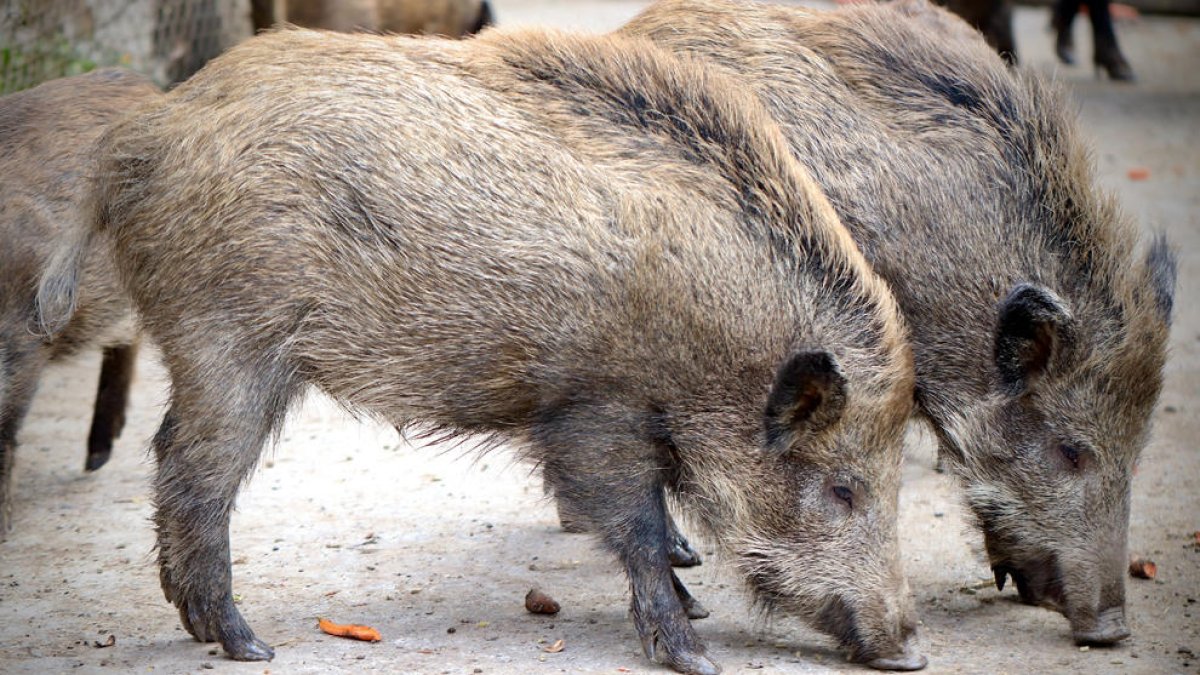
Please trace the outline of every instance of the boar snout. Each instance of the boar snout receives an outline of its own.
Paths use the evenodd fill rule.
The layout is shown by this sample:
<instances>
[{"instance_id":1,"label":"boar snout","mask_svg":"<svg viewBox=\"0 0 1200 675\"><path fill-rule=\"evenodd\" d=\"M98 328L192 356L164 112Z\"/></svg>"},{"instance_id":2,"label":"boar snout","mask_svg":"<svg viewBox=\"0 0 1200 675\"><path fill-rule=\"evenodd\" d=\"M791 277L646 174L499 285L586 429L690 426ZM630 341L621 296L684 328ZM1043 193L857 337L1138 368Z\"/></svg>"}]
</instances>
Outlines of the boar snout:
<instances>
[{"instance_id":1,"label":"boar snout","mask_svg":"<svg viewBox=\"0 0 1200 675\"><path fill-rule=\"evenodd\" d=\"M910 671L923 669L927 664L927 658L918 652L916 644L915 619L910 611L901 610L904 615L897 621L897 612L887 612L882 621L869 619L871 615L880 616L866 608L862 611L857 611L846 601L835 598L826 606L817 619L817 626L834 636L848 653L849 660L880 670Z\"/></svg>"},{"instance_id":2,"label":"boar snout","mask_svg":"<svg viewBox=\"0 0 1200 675\"><path fill-rule=\"evenodd\" d=\"M1003 591L1007 578L1012 577L1022 603L1046 607L1060 612L1070 621L1074 641L1080 645L1112 645L1130 636L1131 632L1124 619L1123 582L1119 575L1108 587L1110 597L1090 597L1098 587L1089 584L1081 589L1077 583L1069 583L1063 573L1056 556L1049 555L1025 564L1000 563L993 565L997 588Z\"/></svg>"},{"instance_id":3,"label":"boar snout","mask_svg":"<svg viewBox=\"0 0 1200 675\"><path fill-rule=\"evenodd\" d=\"M916 650L915 639L911 638L906 642L902 653L897 657L878 657L867 662L866 665L876 670L901 671L911 671L920 670L926 667L928 662L927 658Z\"/></svg>"}]
</instances>

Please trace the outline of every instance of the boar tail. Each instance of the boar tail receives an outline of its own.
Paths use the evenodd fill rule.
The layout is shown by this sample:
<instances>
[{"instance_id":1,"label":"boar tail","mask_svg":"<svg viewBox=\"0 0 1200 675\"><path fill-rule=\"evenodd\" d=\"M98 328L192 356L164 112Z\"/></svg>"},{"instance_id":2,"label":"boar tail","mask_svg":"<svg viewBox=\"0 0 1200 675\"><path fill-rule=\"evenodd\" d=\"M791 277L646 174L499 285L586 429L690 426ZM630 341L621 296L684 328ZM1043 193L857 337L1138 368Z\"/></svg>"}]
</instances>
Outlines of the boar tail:
<instances>
[{"instance_id":1,"label":"boar tail","mask_svg":"<svg viewBox=\"0 0 1200 675\"><path fill-rule=\"evenodd\" d=\"M75 223L52 256L39 282L32 328L34 333L45 338L53 338L66 327L75 312L82 271L87 252L91 248L98 224L92 221L95 216L89 216L81 222ZM85 209L84 214L98 214L96 210Z\"/></svg>"}]
</instances>

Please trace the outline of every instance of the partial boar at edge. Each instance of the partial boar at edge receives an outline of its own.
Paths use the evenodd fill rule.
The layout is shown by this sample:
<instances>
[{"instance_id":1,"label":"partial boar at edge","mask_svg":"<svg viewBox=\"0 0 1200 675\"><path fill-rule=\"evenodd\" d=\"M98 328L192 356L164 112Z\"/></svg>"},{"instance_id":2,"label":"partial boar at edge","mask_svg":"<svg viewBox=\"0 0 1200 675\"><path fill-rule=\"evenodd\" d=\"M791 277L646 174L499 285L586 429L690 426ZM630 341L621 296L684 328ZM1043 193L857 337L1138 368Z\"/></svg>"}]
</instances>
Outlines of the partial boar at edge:
<instances>
[{"instance_id":1,"label":"partial boar at edge","mask_svg":"<svg viewBox=\"0 0 1200 675\"><path fill-rule=\"evenodd\" d=\"M142 76L118 70L108 69L57 80L0 98L0 259L0 417L0 540L12 527L12 475L19 431L46 365L92 347L103 348L103 360L84 466L88 472L102 467L110 457L113 443L122 431L138 342L132 321L130 304L119 287L105 242L86 236L92 217L86 200L95 170L95 143L105 128L119 118L160 95L156 87ZM54 257L69 251L73 258L70 300L55 307L56 324L52 327L38 326L35 290L42 273L55 266Z\"/></svg>"}]
</instances>

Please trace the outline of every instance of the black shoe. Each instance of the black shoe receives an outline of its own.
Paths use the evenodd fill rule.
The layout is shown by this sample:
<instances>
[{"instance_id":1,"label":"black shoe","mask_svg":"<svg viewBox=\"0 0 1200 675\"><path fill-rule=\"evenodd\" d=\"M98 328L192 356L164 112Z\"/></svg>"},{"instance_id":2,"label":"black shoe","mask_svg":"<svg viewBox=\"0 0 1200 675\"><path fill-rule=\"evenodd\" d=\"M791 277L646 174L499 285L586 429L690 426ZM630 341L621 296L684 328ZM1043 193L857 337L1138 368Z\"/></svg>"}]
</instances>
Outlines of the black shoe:
<instances>
[{"instance_id":1,"label":"black shoe","mask_svg":"<svg viewBox=\"0 0 1200 675\"><path fill-rule=\"evenodd\" d=\"M1130 65L1118 48L1114 47L1102 51L1098 50L1094 57L1094 65L1099 79L1101 70L1105 71L1111 80L1119 82L1134 82L1136 78Z\"/></svg>"}]
</instances>

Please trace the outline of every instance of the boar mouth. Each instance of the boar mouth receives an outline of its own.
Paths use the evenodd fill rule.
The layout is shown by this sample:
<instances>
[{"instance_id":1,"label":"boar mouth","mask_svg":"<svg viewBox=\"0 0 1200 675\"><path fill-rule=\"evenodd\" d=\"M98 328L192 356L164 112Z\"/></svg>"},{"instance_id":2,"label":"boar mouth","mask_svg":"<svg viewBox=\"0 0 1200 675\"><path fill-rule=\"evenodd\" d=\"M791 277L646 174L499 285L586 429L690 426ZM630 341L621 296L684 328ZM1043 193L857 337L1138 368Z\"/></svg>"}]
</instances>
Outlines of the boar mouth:
<instances>
[{"instance_id":1,"label":"boar mouth","mask_svg":"<svg viewBox=\"0 0 1200 675\"><path fill-rule=\"evenodd\" d=\"M1062 574L1055 556L1051 555L1029 564L1019 566L1009 562L993 565L997 589L1003 590L1007 578L1011 577L1017 587L1018 595L1023 603L1052 609L1062 614L1071 622L1073 638L1077 644L1104 646L1115 644L1128 637L1130 632L1124 620L1124 606L1109 607L1098 612L1093 608L1083 607L1069 603L1064 587Z\"/></svg>"},{"instance_id":2,"label":"boar mouth","mask_svg":"<svg viewBox=\"0 0 1200 675\"><path fill-rule=\"evenodd\" d=\"M1011 562L1004 562L992 565L998 590L1003 591L1007 577L1011 577L1017 588L1019 598L1024 604L1037 605L1063 612L1066 604L1062 578L1056 555L1051 554L1036 560L1019 565Z\"/></svg>"}]
</instances>

